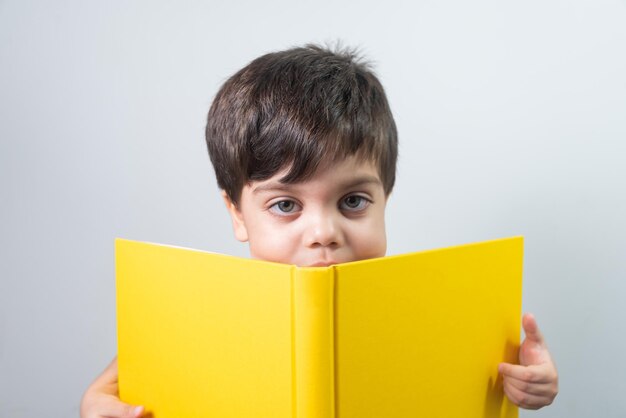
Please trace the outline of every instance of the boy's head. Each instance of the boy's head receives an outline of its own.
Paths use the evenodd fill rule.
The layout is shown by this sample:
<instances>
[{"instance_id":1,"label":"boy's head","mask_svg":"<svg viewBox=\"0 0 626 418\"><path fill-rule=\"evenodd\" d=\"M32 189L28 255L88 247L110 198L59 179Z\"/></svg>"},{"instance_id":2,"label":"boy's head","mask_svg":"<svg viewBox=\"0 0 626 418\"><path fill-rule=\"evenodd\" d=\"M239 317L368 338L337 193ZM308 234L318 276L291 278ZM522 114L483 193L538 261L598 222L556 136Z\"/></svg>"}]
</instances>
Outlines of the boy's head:
<instances>
[{"instance_id":1,"label":"boy's head","mask_svg":"<svg viewBox=\"0 0 626 418\"><path fill-rule=\"evenodd\" d=\"M395 124L381 84L365 63L360 62L354 52L347 50L335 52L313 45L269 54L257 58L226 81L217 94L209 112L206 133L207 144L218 182L233 219L237 239L250 242L251 254L257 258L303 265L336 263L384 255L384 204L394 185L397 154L397 134ZM328 245L318 242L317 250L303 258L303 254L286 255L286 243L292 248L303 239L305 219L320 215L327 220L338 214L353 221L352 236L330 238ZM348 238L366 240L375 245L367 251L337 251ZM335 199L332 205L336 213L320 211L324 199ZM295 223L301 226L300 233L280 236L281 231L295 230ZM370 190L362 193L355 182L369 186ZM367 222L374 214L378 219L373 223ZM376 202L372 202L370 194L376 194ZM257 226L264 226L262 237ZM253 220L250 215L262 216Z\"/></svg>"}]
</instances>

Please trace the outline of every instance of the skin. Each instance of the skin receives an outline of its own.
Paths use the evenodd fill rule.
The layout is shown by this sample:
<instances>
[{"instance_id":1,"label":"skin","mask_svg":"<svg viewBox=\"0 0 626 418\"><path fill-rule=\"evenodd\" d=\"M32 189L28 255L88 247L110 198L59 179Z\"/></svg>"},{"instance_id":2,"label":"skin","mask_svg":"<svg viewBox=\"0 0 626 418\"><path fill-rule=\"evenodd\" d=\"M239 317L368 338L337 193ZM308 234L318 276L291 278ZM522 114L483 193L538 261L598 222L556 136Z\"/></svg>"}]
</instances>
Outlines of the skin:
<instances>
[{"instance_id":1,"label":"skin","mask_svg":"<svg viewBox=\"0 0 626 418\"><path fill-rule=\"evenodd\" d=\"M224 192L223 196L231 217L236 238L243 242L248 242L252 258L302 266L324 266L352 261L384 256L386 251L386 240L384 214L387 198L375 166L350 157L341 162L320 168L317 174L307 181L294 184L284 184L279 181L288 171L283 170L267 180L250 183L243 188L238 206L234 205Z\"/></svg>"},{"instance_id":2,"label":"skin","mask_svg":"<svg viewBox=\"0 0 626 418\"><path fill-rule=\"evenodd\" d=\"M522 326L526 337L519 348L519 365L507 363L501 363L498 370L503 376L504 392L513 403L525 409L535 410L552 403L558 393L558 373L542 334L533 315L529 313L522 316Z\"/></svg>"},{"instance_id":3,"label":"skin","mask_svg":"<svg viewBox=\"0 0 626 418\"><path fill-rule=\"evenodd\" d=\"M88 388L82 398L80 408L80 418L134 418L143 416L144 409L143 406L134 406L121 402L119 398L118 385L118 375L117 356Z\"/></svg>"},{"instance_id":4,"label":"skin","mask_svg":"<svg viewBox=\"0 0 626 418\"><path fill-rule=\"evenodd\" d=\"M387 200L380 178L374 165L349 157L342 161L321 167L310 179L294 184L283 184L280 180L288 171L284 170L266 180L251 182L243 187L238 206L234 204L223 191L222 195L232 221L235 236L239 241L248 242L251 256L258 259L302 266L322 266L384 256L386 251L386 239L384 213ZM500 363L499 371L503 377L504 392L512 403L526 409L538 409L552 403L558 392L558 373L533 314L525 314L521 320L526 337L519 349L519 365ZM133 418L143 416L144 408L123 403L118 399L117 360L115 359L87 389L81 402L81 418Z\"/></svg>"}]
</instances>

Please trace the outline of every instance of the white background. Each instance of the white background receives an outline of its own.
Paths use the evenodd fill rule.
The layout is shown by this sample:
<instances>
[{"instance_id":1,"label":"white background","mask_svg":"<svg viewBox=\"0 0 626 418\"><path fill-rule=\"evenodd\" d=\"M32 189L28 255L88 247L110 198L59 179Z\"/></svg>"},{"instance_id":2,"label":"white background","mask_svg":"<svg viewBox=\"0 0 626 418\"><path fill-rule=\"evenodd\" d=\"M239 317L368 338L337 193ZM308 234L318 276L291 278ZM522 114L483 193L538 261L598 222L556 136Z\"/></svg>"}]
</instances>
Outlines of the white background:
<instances>
[{"instance_id":1,"label":"white background","mask_svg":"<svg viewBox=\"0 0 626 418\"><path fill-rule=\"evenodd\" d=\"M626 2L617 0L439 1L264 2L158 1L0 1L0 417L77 417L80 394L116 353L113 239L118 236L247 256L247 248L233 239L227 216L218 195L203 136L206 113L219 86L231 74L261 54L309 42L340 41L359 48L371 59L386 90L397 122L401 142L398 181L387 210L389 255L512 235L526 236L524 310L536 313L560 371L561 391L554 405L537 412L521 412L521 417L623 417L626 409L626 328L625 237L626 225Z\"/></svg>"}]
</instances>

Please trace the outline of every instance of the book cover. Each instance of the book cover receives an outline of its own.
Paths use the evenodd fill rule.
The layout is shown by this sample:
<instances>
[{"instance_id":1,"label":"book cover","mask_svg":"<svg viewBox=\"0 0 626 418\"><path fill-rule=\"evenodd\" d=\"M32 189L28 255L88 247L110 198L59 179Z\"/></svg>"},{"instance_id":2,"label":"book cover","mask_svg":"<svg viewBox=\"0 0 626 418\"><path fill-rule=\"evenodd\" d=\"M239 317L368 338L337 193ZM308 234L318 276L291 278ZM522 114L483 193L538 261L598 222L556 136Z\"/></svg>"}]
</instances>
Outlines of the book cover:
<instances>
[{"instance_id":1,"label":"book cover","mask_svg":"<svg viewBox=\"0 0 626 418\"><path fill-rule=\"evenodd\" d=\"M348 263L326 267L304 268L189 249L120 239L116 240L116 272L119 384L121 400L146 407L154 418L235 417L345 418L360 417L439 417L490 418L517 417L518 409L505 398L496 366L503 361L516 363L520 341L523 238L517 237Z\"/></svg>"}]
</instances>

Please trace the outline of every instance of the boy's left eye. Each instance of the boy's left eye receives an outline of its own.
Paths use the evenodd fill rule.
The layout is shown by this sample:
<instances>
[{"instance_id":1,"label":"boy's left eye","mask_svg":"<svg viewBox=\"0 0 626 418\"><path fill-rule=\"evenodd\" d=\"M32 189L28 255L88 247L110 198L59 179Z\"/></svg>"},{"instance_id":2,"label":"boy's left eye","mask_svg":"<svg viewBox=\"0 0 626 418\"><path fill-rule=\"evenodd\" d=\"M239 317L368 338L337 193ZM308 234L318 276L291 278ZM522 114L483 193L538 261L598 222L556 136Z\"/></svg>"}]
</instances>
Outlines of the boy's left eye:
<instances>
[{"instance_id":1,"label":"boy's left eye","mask_svg":"<svg viewBox=\"0 0 626 418\"><path fill-rule=\"evenodd\" d=\"M344 198L343 198L340 204L340 209L350 211L356 211L364 209L369 205L370 201L364 197L359 195L350 195Z\"/></svg>"}]
</instances>

